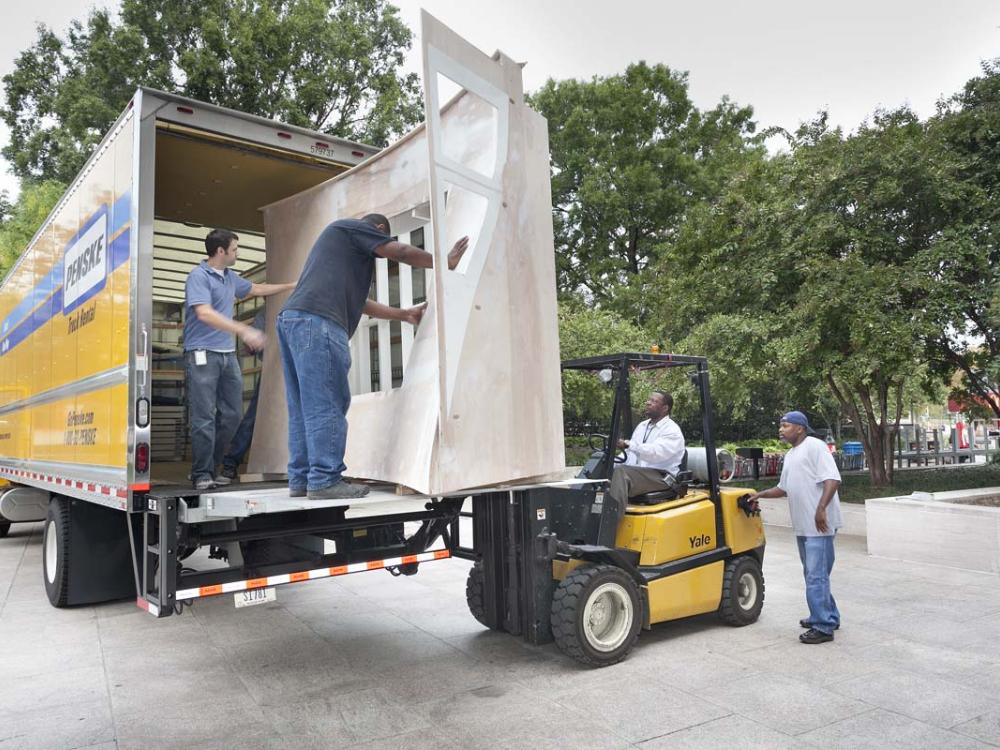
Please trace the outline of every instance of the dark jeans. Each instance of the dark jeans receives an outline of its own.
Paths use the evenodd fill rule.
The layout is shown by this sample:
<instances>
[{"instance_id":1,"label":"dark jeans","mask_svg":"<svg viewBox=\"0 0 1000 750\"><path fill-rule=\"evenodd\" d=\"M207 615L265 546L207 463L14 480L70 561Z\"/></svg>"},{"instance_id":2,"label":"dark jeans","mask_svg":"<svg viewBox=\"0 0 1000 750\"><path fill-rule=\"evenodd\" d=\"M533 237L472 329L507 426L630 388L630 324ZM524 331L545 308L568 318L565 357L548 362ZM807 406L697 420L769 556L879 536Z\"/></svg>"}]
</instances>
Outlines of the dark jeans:
<instances>
[{"instance_id":1,"label":"dark jeans","mask_svg":"<svg viewBox=\"0 0 1000 750\"><path fill-rule=\"evenodd\" d=\"M321 490L339 482L346 468L343 461L346 446L347 424L346 416L351 399L348 377L351 361L348 335L344 328L326 318L297 310L285 310L279 314L277 324L280 352L284 372L288 413L288 482L291 489Z\"/></svg>"},{"instance_id":2,"label":"dark jeans","mask_svg":"<svg viewBox=\"0 0 1000 750\"><path fill-rule=\"evenodd\" d=\"M206 365L195 365L195 351L185 352L186 383L191 439L192 465L192 480L196 482L206 478L214 478L215 468L221 461L240 420L242 405L242 377L236 353L221 353L205 351Z\"/></svg>"},{"instance_id":3,"label":"dark jeans","mask_svg":"<svg viewBox=\"0 0 1000 750\"><path fill-rule=\"evenodd\" d=\"M252 441L254 431L260 385L260 377L258 377L251 400L243 417L229 445L227 452L223 459L223 471L234 474L243 461L245 456L249 449Z\"/></svg>"}]
</instances>

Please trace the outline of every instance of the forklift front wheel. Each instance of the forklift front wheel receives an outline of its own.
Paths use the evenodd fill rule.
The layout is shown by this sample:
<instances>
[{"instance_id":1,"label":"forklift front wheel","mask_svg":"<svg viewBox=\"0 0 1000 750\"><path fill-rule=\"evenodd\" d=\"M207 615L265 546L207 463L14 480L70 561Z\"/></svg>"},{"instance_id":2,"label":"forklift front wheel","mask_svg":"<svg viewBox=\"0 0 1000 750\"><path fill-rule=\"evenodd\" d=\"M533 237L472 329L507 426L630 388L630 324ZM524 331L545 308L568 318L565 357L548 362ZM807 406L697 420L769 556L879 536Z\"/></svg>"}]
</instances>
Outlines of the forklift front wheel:
<instances>
[{"instance_id":1,"label":"forklift front wheel","mask_svg":"<svg viewBox=\"0 0 1000 750\"><path fill-rule=\"evenodd\" d=\"M726 563L719 612L721 619L728 624L736 626L744 626L755 622L759 617L764 602L764 582L761 567L756 558L749 556L740 556L731 559Z\"/></svg>"},{"instance_id":2,"label":"forklift front wheel","mask_svg":"<svg viewBox=\"0 0 1000 750\"><path fill-rule=\"evenodd\" d=\"M561 651L584 664L598 667L611 665L625 658L636 642L642 622L642 605L638 587L629 575L616 566L603 564L577 568L558 584L554 595L551 613L551 627L556 644Z\"/></svg>"},{"instance_id":3,"label":"forklift front wheel","mask_svg":"<svg viewBox=\"0 0 1000 750\"><path fill-rule=\"evenodd\" d=\"M482 562L477 560L469 571L466 588L466 593L468 608L476 620L486 627L490 627L486 612L484 594L484 572Z\"/></svg>"}]
</instances>

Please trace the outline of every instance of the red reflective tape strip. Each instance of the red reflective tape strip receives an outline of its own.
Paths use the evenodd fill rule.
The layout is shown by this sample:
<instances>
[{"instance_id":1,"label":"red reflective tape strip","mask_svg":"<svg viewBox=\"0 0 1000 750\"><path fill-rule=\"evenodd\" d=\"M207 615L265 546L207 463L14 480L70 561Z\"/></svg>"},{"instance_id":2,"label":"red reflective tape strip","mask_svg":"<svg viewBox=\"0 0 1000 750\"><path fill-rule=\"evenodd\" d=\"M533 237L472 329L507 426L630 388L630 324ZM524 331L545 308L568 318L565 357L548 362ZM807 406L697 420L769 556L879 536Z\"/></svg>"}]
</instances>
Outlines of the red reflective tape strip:
<instances>
[{"instance_id":1,"label":"red reflective tape strip","mask_svg":"<svg viewBox=\"0 0 1000 750\"><path fill-rule=\"evenodd\" d=\"M144 610L148 612L149 610L149 603L143 598L140 597L136 599L136 603L137 607Z\"/></svg>"},{"instance_id":2,"label":"red reflective tape strip","mask_svg":"<svg viewBox=\"0 0 1000 750\"><path fill-rule=\"evenodd\" d=\"M418 562L418 555L409 555L401 557L401 561L403 564L414 563Z\"/></svg>"},{"instance_id":3,"label":"red reflective tape strip","mask_svg":"<svg viewBox=\"0 0 1000 750\"><path fill-rule=\"evenodd\" d=\"M450 550L437 550L433 552L434 559L445 559L450 557Z\"/></svg>"},{"instance_id":4,"label":"red reflective tape strip","mask_svg":"<svg viewBox=\"0 0 1000 750\"><path fill-rule=\"evenodd\" d=\"M102 494L106 495L110 495L111 493L111 488L106 486L101 486L100 490Z\"/></svg>"},{"instance_id":5,"label":"red reflective tape strip","mask_svg":"<svg viewBox=\"0 0 1000 750\"><path fill-rule=\"evenodd\" d=\"M81 481L77 481L76 480L75 485L77 489L81 489L84 487L84 483Z\"/></svg>"},{"instance_id":6,"label":"red reflective tape strip","mask_svg":"<svg viewBox=\"0 0 1000 750\"><path fill-rule=\"evenodd\" d=\"M309 572L298 572L289 574L290 582L298 582L310 580L310 576Z\"/></svg>"},{"instance_id":7,"label":"red reflective tape strip","mask_svg":"<svg viewBox=\"0 0 1000 750\"><path fill-rule=\"evenodd\" d=\"M347 566L337 566L328 568L330 576L337 576L347 574L348 570Z\"/></svg>"},{"instance_id":8,"label":"red reflective tape strip","mask_svg":"<svg viewBox=\"0 0 1000 750\"><path fill-rule=\"evenodd\" d=\"M262 588L268 585L268 578L259 578L257 579L251 579L246 582L246 589Z\"/></svg>"},{"instance_id":9,"label":"red reflective tape strip","mask_svg":"<svg viewBox=\"0 0 1000 750\"><path fill-rule=\"evenodd\" d=\"M199 596L214 596L223 593L223 587L220 583L216 585L204 586L199 588L198 591Z\"/></svg>"},{"instance_id":10,"label":"red reflective tape strip","mask_svg":"<svg viewBox=\"0 0 1000 750\"><path fill-rule=\"evenodd\" d=\"M138 483L130 485L130 489L134 491L147 491L151 488L151 484L147 482L148 483Z\"/></svg>"},{"instance_id":11,"label":"red reflective tape strip","mask_svg":"<svg viewBox=\"0 0 1000 750\"><path fill-rule=\"evenodd\" d=\"M127 498L127 491L123 489L117 489L116 492L116 496L120 498Z\"/></svg>"},{"instance_id":12,"label":"red reflective tape strip","mask_svg":"<svg viewBox=\"0 0 1000 750\"><path fill-rule=\"evenodd\" d=\"M370 561L366 563L367 570L374 570L379 569L384 567L384 561Z\"/></svg>"}]
</instances>

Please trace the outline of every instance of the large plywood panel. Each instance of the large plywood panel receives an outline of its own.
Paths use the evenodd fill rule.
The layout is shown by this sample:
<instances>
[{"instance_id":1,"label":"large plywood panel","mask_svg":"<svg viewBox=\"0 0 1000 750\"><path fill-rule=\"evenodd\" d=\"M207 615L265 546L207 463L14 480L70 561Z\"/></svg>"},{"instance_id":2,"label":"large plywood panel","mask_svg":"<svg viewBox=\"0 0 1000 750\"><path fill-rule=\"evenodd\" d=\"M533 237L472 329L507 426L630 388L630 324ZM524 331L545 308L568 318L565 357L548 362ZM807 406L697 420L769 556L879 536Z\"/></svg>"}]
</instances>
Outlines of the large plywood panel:
<instances>
[{"instance_id":1,"label":"large plywood panel","mask_svg":"<svg viewBox=\"0 0 1000 750\"><path fill-rule=\"evenodd\" d=\"M373 159L343 175L264 209L270 282L296 279L316 238L329 221L377 212L390 217L397 232L422 226L436 260L424 320L408 342L401 387L353 395L346 461L349 476L394 482L434 494L546 474L563 469L564 461L547 131L544 119L524 105L519 65L500 53L490 59L425 13L422 32L428 122ZM250 472L285 473L287 417L278 348L272 344L265 353L258 424L250 459ZM468 234L471 248L456 271L448 270L444 258L455 239ZM447 78L463 87L458 95L442 108L438 88ZM272 335L282 297L268 306L268 332ZM353 372L352 382L366 390L366 379ZM367 336L365 324L355 336Z\"/></svg>"}]
</instances>

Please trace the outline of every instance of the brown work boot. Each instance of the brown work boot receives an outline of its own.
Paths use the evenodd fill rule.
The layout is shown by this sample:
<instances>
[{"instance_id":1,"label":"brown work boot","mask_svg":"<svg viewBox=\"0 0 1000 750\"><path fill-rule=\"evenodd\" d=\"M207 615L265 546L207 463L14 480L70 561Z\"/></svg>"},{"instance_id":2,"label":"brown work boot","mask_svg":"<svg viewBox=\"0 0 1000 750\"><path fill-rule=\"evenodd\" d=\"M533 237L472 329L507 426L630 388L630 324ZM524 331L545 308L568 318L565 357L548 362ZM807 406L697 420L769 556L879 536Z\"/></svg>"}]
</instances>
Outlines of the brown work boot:
<instances>
[{"instance_id":1,"label":"brown work boot","mask_svg":"<svg viewBox=\"0 0 1000 750\"><path fill-rule=\"evenodd\" d=\"M359 485L354 485L341 480L331 486L317 490L309 490L307 494L309 500L350 499L358 499L367 495L369 491L367 487Z\"/></svg>"}]
</instances>

